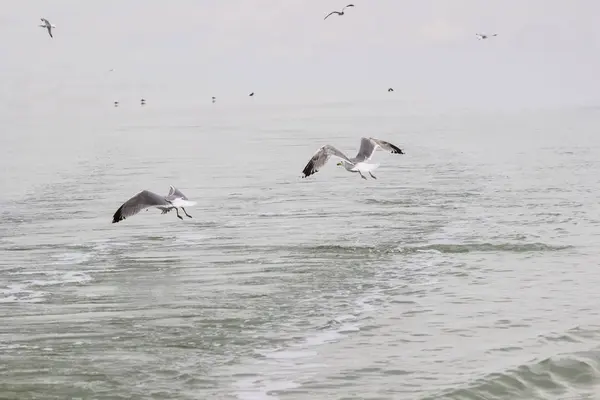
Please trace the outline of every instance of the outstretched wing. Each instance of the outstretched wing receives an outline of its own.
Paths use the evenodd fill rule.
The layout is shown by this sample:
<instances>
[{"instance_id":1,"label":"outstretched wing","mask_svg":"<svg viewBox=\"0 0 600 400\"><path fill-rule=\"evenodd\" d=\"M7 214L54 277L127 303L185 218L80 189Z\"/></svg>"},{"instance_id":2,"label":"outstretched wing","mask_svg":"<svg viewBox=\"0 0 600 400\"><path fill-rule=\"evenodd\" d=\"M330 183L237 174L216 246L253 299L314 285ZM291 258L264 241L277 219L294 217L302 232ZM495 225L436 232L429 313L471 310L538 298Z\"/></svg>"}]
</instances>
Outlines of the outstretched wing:
<instances>
[{"instance_id":1,"label":"outstretched wing","mask_svg":"<svg viewBox=\"0 0 600 400\"><path fill-rule=\"evenodd\" d=\"M53 37L51 30L52 29L50 25L47 25L47 29L49 34L52 39Z\"/></svg>"},{"instance_id":2,"label":"outstretched wing","mask_svg":"<svg viewBox=\"0 0 600 400\"><path fill-rule=\"evenodd\" d=\"M317 172L324 166L331 156L334 156L343 160L349 163L354 164L345 154L334 147L330 145L325 145L315 152L315 153L305 167L303 171L304 178L309 176Z\"/></svg>"},{"instance_id":3,"label":"outstretched wing","mask_svg":"<svg viewBox=\"0 0 600 400\"><path fill-rule=\"evenodd\" d=\"M354 5L353 4L349 4L345 6L342 10L343 12L346 8L350 7L354 7Z\"/></svg>"},{"instance_id":4,"label":"outstretched wing","mask_svg":"<svg viewBox=\"0 0 600 400\"><path fill-rule=\"evenodd\" d=\"M167 196L167 200L170 200L176 198L180 198L184 200L188 200L188 198L178 189L171 185L170 184L170 189L168 194Z\"/></svg>"},{"instance_id":5,"label":"outstretched wing","mask_svg":"<svg viewBox=\"0 0 600 400\"><path fill-rule=\"evenodd\" d=\"M340 15L341 13L337 11L333 11L327 15L324 19L325 21L330 15L334 14L336 14Z\"/></svg>"},{"instance_id":6,"label":"outstretched wing","mask_svg":"<svg viewBox=\"0 0 600 400\"><path fill-rule=\"evenodd\" d=\"M169 206L170 204L164 197L149 191L145 190L128 199L113 215L113 223L121 221L138 213L142 210L149 207Z\"/></svg>"},{"instance_id":7,"label":"outstretched wing","mask_svg":"<svg viewBox=\"0 0 600 400\"><path fill-rule=\"evenodd\" d=\"M381 140L373 138L366 138L362 137L361 140L361 145L355 160L360 162L363 161L367 161L371 159L375 150L379 147L394 154L404 154L402 150L396 146L388 142Z\"/></svg>"}]
</instances>

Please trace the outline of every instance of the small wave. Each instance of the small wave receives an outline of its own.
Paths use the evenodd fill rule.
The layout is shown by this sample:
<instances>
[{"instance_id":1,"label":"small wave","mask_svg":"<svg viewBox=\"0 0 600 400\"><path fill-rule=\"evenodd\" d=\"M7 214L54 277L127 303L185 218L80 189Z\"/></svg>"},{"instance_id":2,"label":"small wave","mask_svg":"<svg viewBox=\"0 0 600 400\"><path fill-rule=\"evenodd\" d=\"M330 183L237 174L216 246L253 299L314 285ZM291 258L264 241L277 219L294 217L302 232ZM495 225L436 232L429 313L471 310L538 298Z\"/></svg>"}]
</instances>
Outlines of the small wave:
<instances>
[{"instance_id":1,"label":"small wave","mask_svg":"<svg viewBox=\"0 0 600 400\"><path fill-rule=\"evenodd\" d=\"M517 252L515 253L528 252L559 251L572 248L574 246L564 245L550 245L537 242L532 243L497 243L499 244L489 243L461 244L433 244L424 246L410 247L403 248L403 252L418 252L437 251L441 253L457 253L480 252Z\"/></svg>"},{"instance_id":2,"label":"small wave","mask_svg":"<svg viewBox=\"0 0 600 400\"><path fill-rule=\"evenodd\" d=\"M475 400L482 399L534 399L557 398L570 392L575 388L580 393L586 391L593 394L600 383L600 350L593 350L560 356L551 357L530 365L523 365L504 373L494 373L476 382L470 387L450 391L434 398Z\"/></svg>"},{"instance_id":3,"label":"small wave","mask_svg":"<svg viewBox=\"0 0 600 400\"><path fill-rule=\"evenodd\" d=\"M384 254L399 253L403 254L422 253L437 253L448 254L478 252L510 252L514 253L535 252L560 251L572 248L574 246L566 245L553 245L536 242L532 243L484 243L462 244L432 244L417 246L399 246L396 244L390 243L374 245L324 245L293 247L285 249L289 251L300 251L318 255L325 253L380 254Z\"/></svg>"}]
</instances>

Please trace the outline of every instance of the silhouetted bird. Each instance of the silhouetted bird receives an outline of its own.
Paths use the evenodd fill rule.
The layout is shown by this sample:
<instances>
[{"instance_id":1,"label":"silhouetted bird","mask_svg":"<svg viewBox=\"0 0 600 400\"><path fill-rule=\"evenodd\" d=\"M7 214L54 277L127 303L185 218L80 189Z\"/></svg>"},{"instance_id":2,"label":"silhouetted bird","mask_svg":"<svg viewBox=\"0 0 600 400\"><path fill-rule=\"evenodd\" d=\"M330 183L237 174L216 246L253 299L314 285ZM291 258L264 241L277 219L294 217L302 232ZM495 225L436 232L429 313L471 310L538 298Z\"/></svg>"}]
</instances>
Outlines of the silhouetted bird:
<instances>
[{"instance_id":1,"label":"silhouetted bird","mask_svg":"<svg viewBox=\"0 0 600 400\"><path fill-rule=\"evenodd\" d=\"M328 18L330 15L335 14L340 15L338 16L343 16L344 14L344 10L349 7L354 7L354 5L352 4L348 4L348 5L344 7L341 11L342 12L334 11L333 11L327 15L324 19L324 20Z\"/></svg>"}]
</instances>

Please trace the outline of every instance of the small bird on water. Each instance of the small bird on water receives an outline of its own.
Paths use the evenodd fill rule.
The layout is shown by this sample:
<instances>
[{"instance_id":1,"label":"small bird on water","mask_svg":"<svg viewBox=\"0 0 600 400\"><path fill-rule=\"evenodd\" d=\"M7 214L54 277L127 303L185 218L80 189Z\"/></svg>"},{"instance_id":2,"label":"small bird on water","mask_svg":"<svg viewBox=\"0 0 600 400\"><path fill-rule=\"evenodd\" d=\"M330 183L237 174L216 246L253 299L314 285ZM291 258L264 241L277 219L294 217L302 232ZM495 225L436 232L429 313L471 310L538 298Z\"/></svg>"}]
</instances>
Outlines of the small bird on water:
<instances>
[{"instance_id":1,"label":"small bird on water","mask_svg":"<svg viewBox=\"0 0 600 400\"><path fill-rule=\"evenodd\" d=\"M333 11L327 15L324 19L325 21L330 15L334 14L338 14L336 15L342 16L344 15L344 11L345 9L350 7L354 7L354 5L352 4L348 4L348 5L344 7L341 11Z\"/></svg>"},{"instance_id":2,"label":"small bird on water","mask_svg":"<svg viewBox=\"0 0 600 400\"><path fill-rule=\"evenodd\" d=\"M42 22L44 22L45 23L38 26L41 27L46 28L48 32L50 37L53 38L52 32L52 28L56 28L56 26L51 24L48 20L44 18L40 18Z\"/></svg>"},{"instance_id":3,"label":"small bird on water","mask_svg":"<svg viewBox=\"0 0 600 400\"><path fill-rule=\"evenodd\" d=\"M497 34L495 34L489 35L477 33L476 36L477 36L479 40L488 39L490 37L494 37L499 35Z\"/></svg>"}]
</instances>

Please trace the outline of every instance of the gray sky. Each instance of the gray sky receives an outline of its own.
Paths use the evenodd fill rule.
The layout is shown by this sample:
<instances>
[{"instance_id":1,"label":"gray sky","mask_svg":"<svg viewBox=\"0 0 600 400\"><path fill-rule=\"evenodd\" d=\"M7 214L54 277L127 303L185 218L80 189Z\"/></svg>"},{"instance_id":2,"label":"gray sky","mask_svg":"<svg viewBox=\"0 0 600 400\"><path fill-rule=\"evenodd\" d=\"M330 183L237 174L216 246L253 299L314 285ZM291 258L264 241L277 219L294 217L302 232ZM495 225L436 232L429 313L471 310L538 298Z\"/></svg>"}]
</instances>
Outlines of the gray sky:
<instances>
[{"instance_id":1,"label":"gray sky","mask_svg":"<svg viewBox=\"0 0 600 400\"><path fill-rule=\"evenodd\" d=\"M43 100L55 95L104 102L114 99L145 97L170 101L207 102L213 94L221 101L244 102L251 91L255 91L257 102L296 101L310 103L333 100L388 99L446 105L484 103L492 107L514 104L532 106L568 104L596 104L600 99L599 70L600 2L592 0L357 0L345 16L322 19L328 12L343 7L347 0L26 0L4 0L0 19L0 99L1 103ZM42 15L58 26L53 40L37 25ZM499 36L486 41L475 39L476 32L498 32ZM389 95L385 89L394 86L395 94Z\"/></svg>"}]
</instances>

